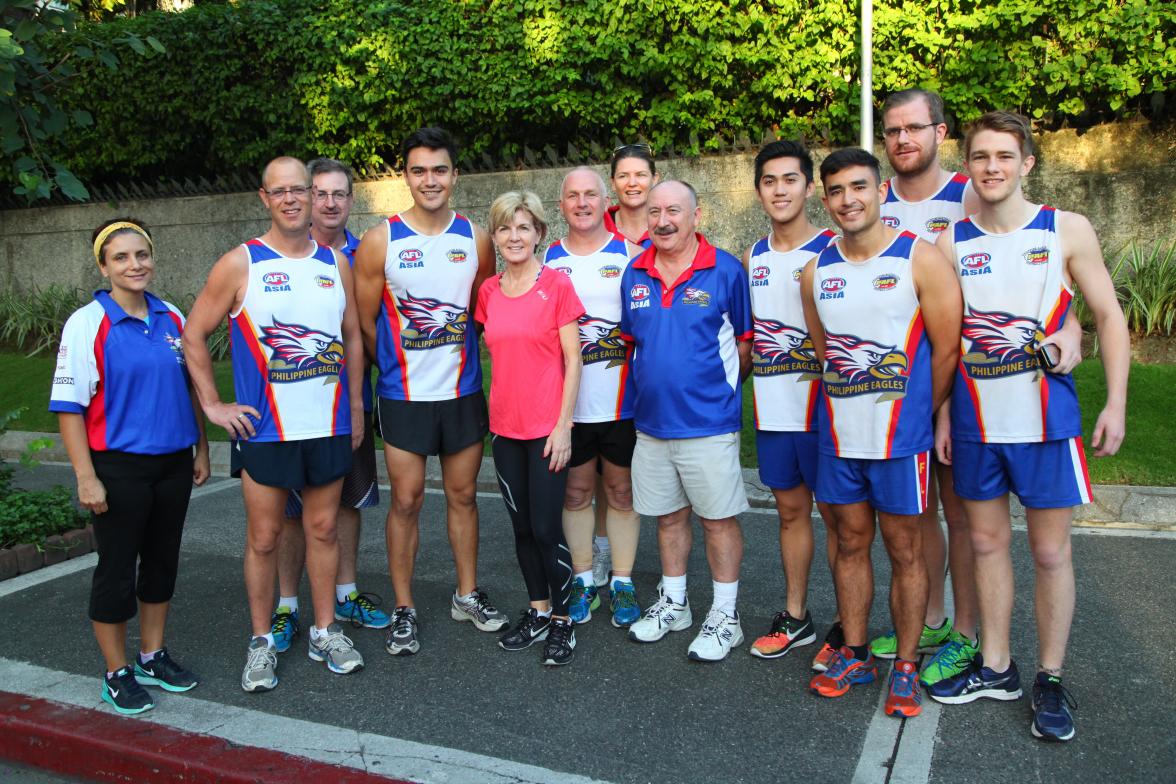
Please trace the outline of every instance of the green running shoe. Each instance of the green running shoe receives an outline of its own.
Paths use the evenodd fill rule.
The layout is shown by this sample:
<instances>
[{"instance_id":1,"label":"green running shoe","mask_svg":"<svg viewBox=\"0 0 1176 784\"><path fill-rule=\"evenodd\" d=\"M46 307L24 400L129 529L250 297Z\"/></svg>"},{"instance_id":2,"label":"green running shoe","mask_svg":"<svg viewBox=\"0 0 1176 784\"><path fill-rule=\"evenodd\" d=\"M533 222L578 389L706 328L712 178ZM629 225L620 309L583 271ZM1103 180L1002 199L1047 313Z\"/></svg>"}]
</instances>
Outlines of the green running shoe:
<instances>
[{"instance_id":1,"label":"green running shoe","mask_svg":"<svg viewBox=\"0 0 1176 784\"><path fill-rule=\"evenodd\" d=\"M942 625L938 628L924 627L919 640L918 653L933 653L948 640L953 628L950 618L946 618ZM897 640L896 633L892 630L886 634L872 640L870 644L870 649L874 656L885 659L894 659L897 655Z\"/></svg>"},{"instance_id":2,"label":"green running shoe","mask_svg":"<svg viewBox=\"0 0 1176 784\"><path fill-rule=\"evenodd\" d=\"M971 641L963 635L953 630L949 636L948 640L934 655L923 669L920 675L922 683L929 686L947 678L955 676L967 669L979 651L978 644Z\"/></svg>"}]
</instances>

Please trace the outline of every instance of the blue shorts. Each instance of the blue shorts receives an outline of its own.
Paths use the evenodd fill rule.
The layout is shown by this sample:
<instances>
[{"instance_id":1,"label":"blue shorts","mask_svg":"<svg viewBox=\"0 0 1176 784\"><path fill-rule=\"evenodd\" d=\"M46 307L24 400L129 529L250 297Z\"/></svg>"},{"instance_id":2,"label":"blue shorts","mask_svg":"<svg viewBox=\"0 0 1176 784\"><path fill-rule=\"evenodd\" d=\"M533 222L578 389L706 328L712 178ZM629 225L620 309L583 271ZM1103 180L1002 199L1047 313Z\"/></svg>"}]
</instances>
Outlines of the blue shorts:
<instances>
[{"instance_id":1,"label":"blue shorts","mask_svg":"<svg viewBox=\"0 0 1176 784\"><path fill-rule=\"evenodd\" d=\"M815 432L775 431L755 430L760 482L772 490L789 490L803 484L812 489L816 484L819 435Z\"/></svg>"},{"instance_id":2,"label":"blue shorts","mask_svg":"<svg viewBox=\"0 0 1176 784\"><path fill-rule=\"evenodd\" d=\"M953 482L955 491L961 498L979 501L997 498L1010 492L1014 493L1025 507L1035 509L1063 508L1089 503L1091 499L1091 487L1081 437L1031 443L991 443L952 441Z\"/></svg>"},{"instance_id":3,"label":"blue shorts","mask_svg":"<svg viewBox=\"0 0 1176 784\"><path fill-rule=\"evenodd\" d=\"M877 511L897 515L920 515L926 510L929 478L929 452L925 451L912 455L898 458L882 459L843 458L821 453L819 457L815 497L818 502L834 504L851 504L866 501Z\"/></svg>"}]
</instances>

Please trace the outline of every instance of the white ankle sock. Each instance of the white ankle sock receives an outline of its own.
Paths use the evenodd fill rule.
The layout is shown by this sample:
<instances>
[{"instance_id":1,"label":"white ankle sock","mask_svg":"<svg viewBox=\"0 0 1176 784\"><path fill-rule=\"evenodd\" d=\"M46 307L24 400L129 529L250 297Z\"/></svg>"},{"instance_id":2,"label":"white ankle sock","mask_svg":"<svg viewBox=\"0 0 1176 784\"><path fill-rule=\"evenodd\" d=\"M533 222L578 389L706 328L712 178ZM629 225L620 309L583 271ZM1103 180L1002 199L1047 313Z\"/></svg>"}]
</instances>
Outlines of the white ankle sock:
<instances>
[{"instance_id":1,"label":"white ankle sock","mask_svg":"<svg viewBox=\"0 0 1176 784\"><path fill-rule=\"evenodd\" d=\"M724 583L716 581L712 581L713 589L713 602L712 607L723 612L729 616L734 616L736 611L736 603L738 592L739 581L738 580L728 583Z\"/></svg>"},{"instance_id":2,"label":"white ankle sock","mask_svg":"<svg viewBox=\"0 0 1176 784\"><path fill-rule=\"evenodd\" d=\"M577 573L574 578L580 579L585 587L593 587L595 584L593 574L591 569L586 571Z\"/></svg>"},{"instance_id":3,"label":"white ankle sock","mask_svg":"<svg viewBox=\"0 0 1176 784\"><path fill-rule=\"evenodd\" d=\"M631 576L623 576L613 575L612 580L613 583L619 582L623 584L632 584L633 582Z\"/></svg>"},{"instance_id":4,"label":"white ankle sock","mask_svg":"<svg viewBox=\"0 0 1176 784\"><path fill-rule=\"evenodd\" d=\"M292 596L290 597L280 597L278 603L278 607L287 607L293 612L297 612L299 608L298 596Z\"/></svg>"},{"instance_id":5,"label":"white ankle sock","mask_svg":"<svg viewBox=\"0 0 1176 784\"><path fill-rule=\"evenodd\" d=\"M336 584L336 595L338 603L343 603L349 596L353 592L357 591L356 583L348 583L346 584Z\"/></svg>"},{"instance_id":6,"label":"white ankle sock","mask_svg":"<svg viewBox=\"0 0 1176 784\"><path fill-rule=\"evenodd\" d=\"M677 604L684 604L686 600L686 593L687 577L684 573L683 575L671 577L663 574L662 581L662 590L665 595Z\"/></svg>"},{"instance_id":7,"label":"white ankle sock","mask_svg":"<svg viewBox=\"0 0 1176 784\"><path fill-rule=\"evenodd\" d=\"M320 629L312 625L310 628L310 635L312 640L317 641L327 636L327 629Z\"/></svg>"}]
</instances>

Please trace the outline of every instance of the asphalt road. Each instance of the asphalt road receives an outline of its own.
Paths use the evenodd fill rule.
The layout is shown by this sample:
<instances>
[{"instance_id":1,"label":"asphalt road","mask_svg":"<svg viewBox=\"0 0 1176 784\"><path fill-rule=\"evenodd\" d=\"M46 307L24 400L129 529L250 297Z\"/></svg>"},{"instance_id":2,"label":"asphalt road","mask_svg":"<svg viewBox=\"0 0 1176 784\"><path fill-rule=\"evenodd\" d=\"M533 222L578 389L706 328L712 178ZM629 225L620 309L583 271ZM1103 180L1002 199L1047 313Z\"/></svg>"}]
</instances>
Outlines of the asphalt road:
<instances>
[{"instance_id":1,"label":"asphalt road","mask_svg":"<svg viewBox=\"0 0 1176 784\"><path fill-rule=\"evenodd\" d=\"M1172 631L1176 536L1074 535L1079 599L1065 681L1078 701L1076 741L1050 746L1029 737L1029 700L944 707L903 723L878 715L879 684L856 688L843 699L824 700L807 693L812 646L775 662L752 658L746 649L781 606L783 589L774 513L749 513L742 518L746 542L739 605L748 642L720 664L690 662L685 651L710 602L710 585L699 528L689 572L695 628L652 645L635 644L608 623L607 610L577 629L576 659L570 667L547 669L539 664L539 649L509 654L495 646L495 637L449 619L448 604L454 581L440 494L426 495L416 584L422 648L416 657L389 657L382 648L382 632L356 629L352 635L368 666L351 676L335 676L305 656L305 636L279 659L280 686L269 694L245 694L237 685L249 636L241 569L244 533L241 497L235 481L219 479L191 505L168 642L171 652L203 678L190 698L168 695L154 713L167 711L167 700L194 699L523 763L554 771L614 782L758 782L772 779L830 781L1008 782L1012 781L1147 782L1170 780L1176 759L1171 730L1176 668ZM101 662L85 615L90 573L85 569L0 598L0 657L92 678L96 698ZM481 496L480 584L512 618L527 604L507 517L497 496ZM1014 535L1014 561L1020 590L1014 616L1014 655L1027 682L1035 669L1031 564L1024 532ZM360 558L361 589L392 597L387 577L382 522L386 506L365 513ZM650 603L659 572L653 524L645 520L635 578L641 605ZM822 559L814 568L809 606L822 635L835 607L831 579ZM877 591L870 633L885 632L887 570L880 544L875 557ZM34 482L69 481L68 469L42 465ZM904 754L924 764L888 766ZM817 525L817 553L823 553L823 529ZM301 600L308 609L310 597L304 580ZM882 759L876 771L862 760Z\"/></svg>"}]
</instances>

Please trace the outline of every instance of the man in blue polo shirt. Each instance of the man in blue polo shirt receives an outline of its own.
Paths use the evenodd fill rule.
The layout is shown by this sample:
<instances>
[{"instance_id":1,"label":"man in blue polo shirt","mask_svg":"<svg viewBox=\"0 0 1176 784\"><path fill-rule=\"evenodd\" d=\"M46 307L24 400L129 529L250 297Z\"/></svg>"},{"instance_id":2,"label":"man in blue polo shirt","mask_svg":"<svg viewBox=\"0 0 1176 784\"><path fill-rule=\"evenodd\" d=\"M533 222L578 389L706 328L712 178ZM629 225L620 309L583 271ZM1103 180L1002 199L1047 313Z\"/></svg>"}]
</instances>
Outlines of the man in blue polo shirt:
<instances>
[{"instance_id":1,"label":"man in blue polo shirt","mask_svg":"<svg viewBox=\"0 0 1176 784\"><path fill-rule=\"evenodd\" d=\"M748 278L738 258L709 244L696 230L700 213L696 193L688 183L669 180L651 189L647 207L652 246L631 263L622 277L622 333L634 349L631 357L637 442L632 465L634 507L639 513L658 517L658 540L663 572L658 599L630 629L630 639L651 643L693 624L686 592L686 567L692 544L691 509L701 518L715 599L698 635L688 648L689 659L718 662L744 640L736 605L743 541L736 515L748 508L739 461L739 435L742 413L739 385L750 369L752 328Z\"/></svg>"}]
</instances>

